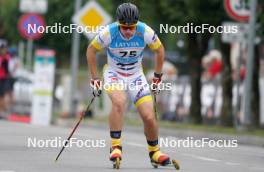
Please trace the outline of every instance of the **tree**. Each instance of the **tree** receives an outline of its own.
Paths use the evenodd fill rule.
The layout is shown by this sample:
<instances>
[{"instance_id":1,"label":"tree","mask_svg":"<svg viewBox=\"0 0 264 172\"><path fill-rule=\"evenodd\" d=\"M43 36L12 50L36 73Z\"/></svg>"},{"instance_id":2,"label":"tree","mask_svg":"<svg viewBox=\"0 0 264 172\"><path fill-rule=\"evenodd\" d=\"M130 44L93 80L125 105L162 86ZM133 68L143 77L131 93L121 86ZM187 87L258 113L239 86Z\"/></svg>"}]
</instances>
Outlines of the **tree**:
<instances>
[{"instance_id":1,"label":"tree","mask_svg":"<svg viewBox=\"0 0 264 172\"><path fill-rule=\"evenodd\" d=\"M232 69L230 59L230 45L225 43L221 43L221 48L223 55L223 65L224 65L222 73L222 78L223 96L223 100L222 113L220 117L221 124L224 126L232 126L233 124L232 113L233 115L232 108L232 92L233 84L231 75L232 71Z\"/></svg>"},{"instance_id":2,"label":"tree","mask_svg":"<svg viewBox=\"0 0 264 172\"><path fill-rule=\"evenodd\" d=\"M0 0L0 38L2 37L8 40L12 44L17 44L19 40L24 40L20 36L17 29L17 25L19 16L23 14L19 12L19 0L14 0L8 1L4 0ZM61 33L57 34L51 33L46 33L41 39L34 42L35 47L52 48L56 51L56 55L57 65L61 67L64 66L68 67L70 60L70 53L71 49L72 33ZM48 9L47 13L43 15L47 26L52 26L56 23L61 23L62 26L68 26L72 23L71 19L74 14L74 1L48 0ZM82 57L85 57L85 53L88 43L87 39L81 34L81 42L80 46L81 56ZM109 12L111 13L112 6L110 2L106 0L101 0L97 1ZM83 61L86 65L86 59L82 58ZM83 4L89 1L87 0L83 0Z\"/></svg>"},{"instance_id":3,"label":"tree","mask_svg":"<svg viewBox=\"0 0 264 172\"><path fill-rule=\"evenodd\" d=\"M225 44L221 44L221 40L216 38L220 36L219 34L212 34L208 33L200 34L162 34L158 33L160 24L179 25L185 25L188 23L192 23L195 25L200 25L206 23L215 26L219 26L224 20L231 20L227 16L223 6L223 0L150 0L146 1L130 0L140 8L140 19L149 24L159 35L167 50L176 50L176 41L180 36L185 41L186 57L187 55L190 66L190 70L192 93L191 118L194 123L201 123L200 96L200 91L201 87L200 83L201 67L201 59L208 50L208 43L210 39L214 39L220 46L218 47L222 50L224 58L224 69L223 86L224 104L222 110L221 122L225 125L232 125L231 116L232 89L231 70L229 52L229 45ZM8 1L4 0L0 0L0 37L3 37L7 39L12 43L16 43L21 39L16 28L18 17L21 15L18 9L19 0ZM35 45L41 47L49 47L55 49L57 52L57 59L59 66L64 65L69 65L71 45L71 34L65 34L45 34L41 40L35 41ZM70 25L73 12L74 1L49 0L48 13L44 15L47 25L52 25L56 22L59 22L63 25ZM112 16L115 21L115 8L124 1L122 0L97 0ZM261 25L258 31L259 35L263 38L264 32L264 19L263 8L264 0L258 0L260 10L258 20ZM88 43L87 39L82 36L80 48L83 65L86 64L85 59L85 50ZM83 4L87 2L89 0L83 0Z\"/></svg>"},{"instance_id":4,"label":"tree","mask_svg":"<svg viewBox=\"0 0 264 172\"><path fill-rule=\"evenodd\" d=\"M174 25L181 24L192 23L195 25L209 24L215 26L219 26L227 17L224 11L223 5L223 1L219 0L186 0L172 1L162 1L156 4L161 7L160 14L163 22L167 22ZM198 34L193 33L185 35L187 38L188 54L187 54L190 66L190 70L191 82L192 93L191 116L191 120L195 123L200 123L202 118L201 115L201 102L200 97L201 83L200 79L201 73L201 60L203 56L207 53L209 41L213 35L207 32L208 33ZM229 95L226 97L230 99ZM228 102L231 103L231 100ZM228 66L228 64L224 66Z\"/></svg>"},{"instance_id":5,"label":"tree","mask_svg":"<svg viewBox=\"0 0 264 172\"><path fill-rule=\"evenodd\" d=\"M0 0L0 38L4 38L10 41L9 42L10 44L18 42L19 38L17 28L17 18L19 17L18 4L19 1L18 0L14 0L10 1Z\"/></svg>"}]
</instances>

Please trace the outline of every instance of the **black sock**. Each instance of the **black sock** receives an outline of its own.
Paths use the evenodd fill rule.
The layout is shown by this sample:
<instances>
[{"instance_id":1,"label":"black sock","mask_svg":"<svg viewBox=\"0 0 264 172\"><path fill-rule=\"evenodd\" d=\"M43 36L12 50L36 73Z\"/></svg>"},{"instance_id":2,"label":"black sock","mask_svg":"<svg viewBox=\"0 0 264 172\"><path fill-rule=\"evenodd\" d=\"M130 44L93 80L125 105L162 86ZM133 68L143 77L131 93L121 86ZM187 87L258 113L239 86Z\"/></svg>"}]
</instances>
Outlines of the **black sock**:
<instances>
[{"instance_id":1,"label":"black sock","mask_svg":"<svg viewBox=\"0 0 264 172\"><path fill-rule=\"evenodd\" d=\"M121 131L110 131L110 134L111 138L118 139L121 137Z\"/></svg>"},{"instance_id":2,"label":"black sock","mask_svg":"<svg viewBox=\"0 0 264 172\"><path fill-rule=\"evenodd\" d=\"M121 131L110 131L111 141L111 146L114 147L119 146L120 148L121 144Z\"/></svg>"}]
</instances>

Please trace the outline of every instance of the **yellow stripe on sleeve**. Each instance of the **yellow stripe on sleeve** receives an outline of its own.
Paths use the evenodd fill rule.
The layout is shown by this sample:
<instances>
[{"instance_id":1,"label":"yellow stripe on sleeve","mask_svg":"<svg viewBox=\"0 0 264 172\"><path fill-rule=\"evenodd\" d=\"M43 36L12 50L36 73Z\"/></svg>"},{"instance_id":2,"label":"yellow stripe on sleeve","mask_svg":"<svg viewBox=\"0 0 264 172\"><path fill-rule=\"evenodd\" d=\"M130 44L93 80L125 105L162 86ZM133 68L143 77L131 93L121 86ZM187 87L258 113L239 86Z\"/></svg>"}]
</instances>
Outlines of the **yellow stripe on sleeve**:
<instances>
[{"instance_id":1,"label":"yellow stripe on sleeve","mask_svg":"<svg viewBox=\"0 0 264 172\"><path fill-rule=\"evenodd\" d=\"M97 50L101 50L104 48L99 44L98 40L98 36L97 36L92 40L91 45L93 45Z\"/></svg>"},{"instance_id":2,"label":"yellow stripe on sleeve","mask_svg":"<svg viewBox=\"0 0 264 172\"><path fill-rule=\"evenodd\" d=\"M152 43L148 45L152 50L154 50L158 49L161 45L161 40L160 42L159 38L156 38L155 42Z\"/></svg>"}]
</instances>

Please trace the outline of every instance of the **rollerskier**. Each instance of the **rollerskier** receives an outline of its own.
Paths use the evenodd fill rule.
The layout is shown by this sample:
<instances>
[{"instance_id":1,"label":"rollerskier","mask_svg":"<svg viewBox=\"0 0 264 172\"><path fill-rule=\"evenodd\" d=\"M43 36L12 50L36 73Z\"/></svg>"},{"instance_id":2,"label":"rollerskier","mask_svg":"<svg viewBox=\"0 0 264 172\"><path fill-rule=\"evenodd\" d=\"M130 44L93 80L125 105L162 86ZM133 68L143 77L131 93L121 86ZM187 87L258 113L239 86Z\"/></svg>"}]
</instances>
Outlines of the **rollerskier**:
<instances>
[{"instance_id":1,"label":"rollerskier","mask_svg":"<svg viewBox=\"0 0 264 172\"><path fill-rule=\"evenodd\" d=\"M88 66L91 74L91 84L94 96L100 96L100 93L103 87L111 99L112 107L109 117L110 134L111 140L110 159L113 163L114 168L119 169L122 158L122 151L121 136L123 125L123 118L125 111L126 96L125 91L129 93L131 99L134 103L144 123L144 133L146 137L151 164L156 168L160 165L165 166L171 164L171 160L168 155L161 152L158 141L158 126L155 117L151 92L156 95L160 91L158 87L162 79L162 68L164 60L164 47L156 34L148 25L140 21L138 8L133 3L124 3L119 5L116 11L116 15L117 21L106 26L92 41L88 47L86 55L87 55ZM155 53L155 69L150 90L150 88L144 75L141 62L143 57L143 52L146 45ZM97 74L96 63L96 53L104 48L107 53L107 64L104 68L103 77L103 82ZM131 89L130 87L136 87L139 89ZM130 86L129 88L123 86Z\"/></svg>"}]
</instances>

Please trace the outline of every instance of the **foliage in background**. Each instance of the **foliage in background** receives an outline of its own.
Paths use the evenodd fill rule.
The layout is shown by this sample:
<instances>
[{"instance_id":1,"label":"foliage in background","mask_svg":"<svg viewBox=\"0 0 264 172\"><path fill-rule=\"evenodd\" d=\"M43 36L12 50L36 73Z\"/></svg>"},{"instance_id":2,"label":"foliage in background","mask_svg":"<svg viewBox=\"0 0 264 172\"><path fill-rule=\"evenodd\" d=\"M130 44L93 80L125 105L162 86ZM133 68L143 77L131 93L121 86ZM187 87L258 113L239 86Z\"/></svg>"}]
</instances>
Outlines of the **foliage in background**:
<instances>
[{"instance_id":1,"label":"foliage in background","mask_svg":"<svg viewBox=\"0 0 264 172\"><path fill-rule=\"evenodd\" d=\"M18 5L19 1L17 0L13 0L9 1L5 0L0 0L0 38L4 38L8 40L11 43L17 43L20 39L19 32L18 34L17 28L17 24L18 18L20 14L18 9Z\"/></svg>"},{"instance_id":2,"label":"foliage in background","mask_svg":"<svg viewBox=\"0 0 264 172\"><path fill-rule=\"evenodd\" d=\"M141 20L149 24L154 30L159 31L160 24L168 24L173 25L186 24L188 21L198 25L202 23L209 23L213 25L220 25L223 19L232 20L225 16L227 15L223 8L223 0L150 0L146 1L132 0L128 1L120 0L97 0L115 20L115 10L118 5L123 2L132 2L139 6ZM8 39L13 44L18 42L21 38L17 30L17 23L18 19L21 14L18 9L19 7L19 0L0 0L0 36ZM49 0L48 3L48 13L44 15L47 25L52 25L56 22L60 22L64 25L69 25L71 22L71 18L74 12L73 10L74 6L74 1ZM58 51L58 56L65 64L68 61L71 47L71 34L45 34L43 38L35 43L40 46L48 46L54 48ZM158 33L167 50L179 50L176 45L176 41L180 38L185 41L187 40L184 35L170 34L160 34ZM264 0L258 0L259 4L259 20L261 24L259 32L264 36L264 21L263 8ZM88 43L87 39L82 35L81 44L81 54L85 54L85 49ZM89 0L83 0L84 5ZM63 42L63 44L59 43Z\"/></svg>"},{"instance_id":3,"label":"foliage in background","mask_svg":"<svg viewBox=\"0 0 264 172\"><path fill-rule=\"evenodd\" d=\"M184 51L189 63L192 89L192 102L191 111L192 121L196 123L201 123L200 96L200 92L201 86L200 82L201 70L201 59L208 50L208 41L213 38L217 49L221 49L223 53L224 68L223 75L228 77L224 77L223 82L224 103L223 107L221 120L223 125L232 125L231 110L232 87L230 59L229 54L229 45L221 43L219 34L212 35L208 34L159 34L159 30L160 24L179 25L184 25L189 22L199 26L203 23L207 23L211 25L218 26L224 21L231 20L227 15L224 9L223 0L132 0L128 1L120 0L97 0L113 17L115 21L115 10L117 6L123 2L133 2L140 8L140 19L152 27L158 34L165 46L166 50L180 50L176 45L177 40L181 39L185 41ZM18 19L21 14L18 9L19 0L0 0L0 38L6 38L10 43L15 44L21 39L17 30L17 23ZM69 67L72 34L45 34L41 40L35 42L35 47L53 47L57 52L57 61L60 67ZM49 0L48 13L44 15L47 25L52 25L57 22L68 26L71 22L71 18L74 12L74 1ZM258 33L263 39L264 31L264 0L258 0L258 22L260 26ZM83 36L81 36L80 53L80 64L86 67L85 51L89 41ZM83 0L84 5L89 0ZM254 73L258 72L256 67Z\"/></svg>"}]
</instances>

